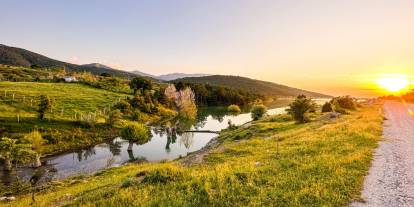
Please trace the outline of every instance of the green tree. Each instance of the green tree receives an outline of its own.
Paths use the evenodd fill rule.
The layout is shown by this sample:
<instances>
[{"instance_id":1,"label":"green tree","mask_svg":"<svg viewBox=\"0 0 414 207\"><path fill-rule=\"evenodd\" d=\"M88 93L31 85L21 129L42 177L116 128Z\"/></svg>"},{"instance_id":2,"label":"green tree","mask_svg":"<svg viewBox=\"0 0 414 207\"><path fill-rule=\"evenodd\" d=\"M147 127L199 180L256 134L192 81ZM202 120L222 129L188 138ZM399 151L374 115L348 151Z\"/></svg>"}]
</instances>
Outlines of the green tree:
<instances>
[{"instance_id":1,"label":"green tree","mask_svg":"<svg viewBox=\"0 0 414 207\"><path fill-rule=\"evenodd\" d=\"M141 145L147 143L150 139L151 138L151 134L148 127L145 125L141 123L133 123L124 127L121 131L121 137L124 139L129 141L128 151L132 151L133 143L135 143Z\"/></svg>"},{"instance_id":2,"label":"green tree","mask_svg":"<svg viewBox=\"0 0 414 207\"><path fill-rule=\"evenodd\" d=\"M294 120L298 123L304 123L309 121L308 113L312 111L315 111L316 105L316 103L310 98L308 98L304 95L299 95L293 102L289 104L289 108L285 110L294 118Z\"/></svg>"},{"instance_id":3,"label":"green tree","mask_svg":"<svg viewBox=\"0 0 414 207\"><path fill-rule=\"evenodd\" d=\"M38 115L40 119L43 119L47 110L51 108L52 104L50 99L49 97L45 95L41 95L40 97L40 101L38 111L39 115Z\"/></svg>"},{"instance_id":4,"label":"green tree","mask_svg":"<svg viewBox=\"0 0 414 207\"><path fill-rule=\"evenodd\" d=\"M152 88L152 82L150 80L140 77L136 77L130 81L129 85L132 90L134 90L134 94L136 95L139 90L143 95L145 90L151 90Z\"/></svg>"},{"instance_id":5,"label":"green tree","mask_svg":"<svg viewBox=\"0 0 414 207\"><path fill-rule=\"evenodd\" d=\"M251 110L251 116L253 120L257 120L263 117L264 115L267 111L267 107L262 104L256 104L258 105L254 105Z\"/></svg>"},{"instance_id":6,"label":"green tree","mask_svg":"<svg viewBox=\"0 0 414 207\"><path fill-rule=\"evenodd\" d=\"M332 112L333 110L332 104L329 102L325 102L327 103L324 103L322 107L322 111L321 112L323 113L328 112Z\"/></svg>"},{"instance_id":7,"label":"green tree","mask_svg":"<svg viewBox=\"0 0 414 207\"><path fill-rule=\"evenodd\" d=\"M31 144L31 146L32 150L36 152L35 159L34 167L39 167L41 166L40 155L40 149L43 144L45 144L45 140L43 139L41 134L36 130L33 130L33 131L25 135L24 138L25 141Z\"/></svg>"},{"instance_id":8,"label":"green tree","mask_svg":"<svg viewBox=\"0 0 414 207\"><path fill-rule=\"evenodd\" d=\"M232 104L233 105L229 105L227 109L229 112L236 113L240 113L241 111L240 107L238 105Z\"/></svg>"},{"instance_id":9,"label":"green tree","mask_svg":"<svg viewBox=\"0 0 414 207\"><path fill-rule=\"evenodd\" d=\"M3 159L4 161L4 165L3 169L6 171L10 171L12 168L12 163L13 161L20 162L24 163L32 161L36 153L30 149L30 145L24 144L18 144L16 140L5 137L4 137L0 139L0 155Z\"/></svg>"}]
</instances>

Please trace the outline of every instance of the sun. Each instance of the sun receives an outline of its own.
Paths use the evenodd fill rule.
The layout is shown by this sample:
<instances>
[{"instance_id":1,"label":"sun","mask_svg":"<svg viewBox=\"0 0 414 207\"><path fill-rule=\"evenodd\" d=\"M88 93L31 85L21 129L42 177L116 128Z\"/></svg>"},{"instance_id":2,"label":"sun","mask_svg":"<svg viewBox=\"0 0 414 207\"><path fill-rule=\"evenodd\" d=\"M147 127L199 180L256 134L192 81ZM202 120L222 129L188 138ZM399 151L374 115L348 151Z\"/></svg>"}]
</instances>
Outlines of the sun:
<instances>
[{"instance_id":1,"label":"sun","mask_svg":"<svg viewBox=\"0 0 414 207\"><path fill-rule=\"evenodd\" d=\"M389 92L394 93L402 92L404 90L409 88L410 82L406 75L398 74L384 74L377 79L377 84L382 88Z\"/></svg>"}]
</instances>

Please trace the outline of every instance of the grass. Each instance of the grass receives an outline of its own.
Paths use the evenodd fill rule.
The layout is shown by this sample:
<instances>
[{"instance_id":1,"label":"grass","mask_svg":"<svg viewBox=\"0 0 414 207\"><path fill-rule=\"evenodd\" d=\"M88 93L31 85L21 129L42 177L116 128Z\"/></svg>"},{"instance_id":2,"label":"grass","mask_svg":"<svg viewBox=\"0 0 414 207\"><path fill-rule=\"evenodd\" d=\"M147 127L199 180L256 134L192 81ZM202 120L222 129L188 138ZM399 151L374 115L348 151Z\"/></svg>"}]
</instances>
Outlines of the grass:
<instances>
[{"instance_id":1,"label":"grass","mask_svg":"<svg viewBox=\"0 0 414 207\"><path fill-rule=\"evenodd\" d=\"M118 131L112 129L105 124L105 119L111 106L120 99L125 97L126 95L75 83L48 83L26 82L0 82L0 136L6 136L14 138L21 138L25 134L36 128L42 133L43 137L48 139L48 144L42 147L40 151L44 154L49 154L76 148L80 148L95 144L116 136ZM45 120L38 120L36 111L38 107L39 96L43 94L48 95L52 101L52 109L47 112ZM92 114L97 114L97 119L94 127L90 128L86 128L78 123L75 118L81 115ZM145 121L157 120L156 116L142 113L141 119ZM20 121L18 124L18 114Z\"/></svg>"},{"instance_id":2,"label":"grass","mask_svg":"<svg viewBox=\"0 0 414 207\"><path fill-rule=\"evenodd\" d=\"M58 182L37 193L37 201L35 206L194 206L343 206L355 199L359 199L363 181L369 167L373 152L381 135L382 114L379 114L378 105L359 109L332 121L316 121L300 125L282 118L269 118L255 122L251 126L223 132L219 138L221 144L208 155L202 163L185 166L179 160L162 163L131 164L106 170L89 177L78 178L82 181L76 181L76 178ZM15 201L1 204L12 206L30 206L30 195L20 195Z\"/></svg>"}]
</instances>

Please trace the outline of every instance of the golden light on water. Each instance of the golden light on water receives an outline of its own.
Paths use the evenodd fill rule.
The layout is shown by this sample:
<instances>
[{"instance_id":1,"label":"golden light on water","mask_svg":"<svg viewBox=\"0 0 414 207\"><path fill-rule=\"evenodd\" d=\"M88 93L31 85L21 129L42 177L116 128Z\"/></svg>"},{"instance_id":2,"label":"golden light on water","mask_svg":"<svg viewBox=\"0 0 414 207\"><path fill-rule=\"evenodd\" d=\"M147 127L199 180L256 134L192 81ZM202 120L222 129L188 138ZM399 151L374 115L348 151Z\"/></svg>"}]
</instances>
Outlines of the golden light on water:
<instances>
[{"instance_id":1,"label":"golden light on water","mask_svg":"<svg viewBox=\"0 0 414 207\"><path fill-rule=\"evenodd\" d=\"M376 81L379 87L391 93L399 93L404 91L408 89L410 85L410 81L406 75L400 74L383 74Z\"/></svg>"}]
</instances>

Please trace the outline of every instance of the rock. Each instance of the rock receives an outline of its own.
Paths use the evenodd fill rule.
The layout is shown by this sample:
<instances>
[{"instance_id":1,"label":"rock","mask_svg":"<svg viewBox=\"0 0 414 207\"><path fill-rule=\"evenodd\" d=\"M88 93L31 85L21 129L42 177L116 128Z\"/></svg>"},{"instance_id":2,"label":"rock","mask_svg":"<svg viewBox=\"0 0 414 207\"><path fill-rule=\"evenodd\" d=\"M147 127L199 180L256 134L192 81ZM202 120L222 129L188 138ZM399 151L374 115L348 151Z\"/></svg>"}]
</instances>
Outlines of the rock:
<instances>
[{"instance_id":1,"label":"rock","mask_svg":"<svg viewBox=\"0 0 414 207\"><path fill-rule=\"evenodd\" d=\"M0 201L14 201L16 198L13 196L7 197L3 196L5 197L0 197Z\"/></svg>"},{"instance_id":2,"label":"rock","mask_svg":"<svg viewBox=\"0 0 414 207\"><path fill-rule=\"evenodd\" d=\"M319 118L319 120L326 121L333 120L338 118L343 114L336 112L328 112L330 113L326 113Z\"/></svg>"},{"instance_id":3,"label":"rock","mask_svg":"<svg viewBox=\"0 0 414 207\"><path fill-rule=\"evenodd\" d=\"M261 166L261 162L255 162L255 165L256 167Z\"/></svg>"}]
</instances>

